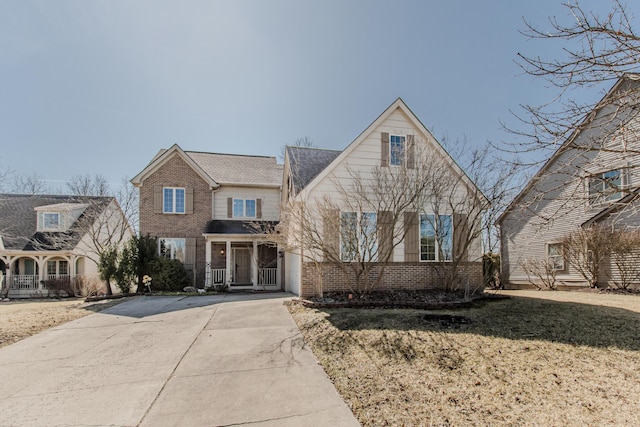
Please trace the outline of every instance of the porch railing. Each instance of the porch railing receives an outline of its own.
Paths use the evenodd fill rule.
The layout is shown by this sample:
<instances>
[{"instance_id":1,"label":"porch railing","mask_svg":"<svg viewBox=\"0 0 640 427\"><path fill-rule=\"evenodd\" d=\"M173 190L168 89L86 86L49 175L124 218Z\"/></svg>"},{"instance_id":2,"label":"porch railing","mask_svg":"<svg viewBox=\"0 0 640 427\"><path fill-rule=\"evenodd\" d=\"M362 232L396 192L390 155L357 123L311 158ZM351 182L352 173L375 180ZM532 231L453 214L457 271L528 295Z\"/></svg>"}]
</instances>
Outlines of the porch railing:
<instances>
[{"instance_id":1,"label":"porch railing","mask_svg":"<svg viewBox=\"0 0 640 427\"><path fill-rule=\"evenodd\" d=\"M277 285L277 268L260 268L258 271L258 285Z\"/></svg>"},{"instance_id":2,"label":"porch railing","mask_svg":"<svg viewBox=\"0 0 640 427\"><path fill-rule=\"evenodd\" d=\"M36 275L13 275L9 277L10 281L11 288L16 289L38 289L39 283L39 277Z\"/></svg>"},{"instance_id":3,"label":"porch railing","mask_svg":"<svg viewBox=\"0 0 640 427\"><path fill-rule=\"evenodd\" d=\"M226 281L226 269L211 269L211 283L214 284L224 284Z\"/></svg>"}]
</instances>

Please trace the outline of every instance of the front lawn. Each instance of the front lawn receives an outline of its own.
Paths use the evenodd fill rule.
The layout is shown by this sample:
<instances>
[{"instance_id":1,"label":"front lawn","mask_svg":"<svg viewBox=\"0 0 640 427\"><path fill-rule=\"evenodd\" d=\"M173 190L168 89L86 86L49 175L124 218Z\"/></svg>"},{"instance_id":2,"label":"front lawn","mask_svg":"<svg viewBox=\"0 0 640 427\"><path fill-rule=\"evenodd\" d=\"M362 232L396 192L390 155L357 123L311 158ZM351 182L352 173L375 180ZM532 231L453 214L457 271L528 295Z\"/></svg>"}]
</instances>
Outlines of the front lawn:
<instances>
[{"instance_id":1,"label":"front lawn","mask_svg":"<svg viewBox=\"0 0 640 427\"><path fill-rule=\"evenodd\" d=\"M295 304L290 309L306 340L341 394L363 425L541 425L640 425L640 297L573 292L511 291L512 299L484 302L473 308L442 311L431 311L404 309L309 309Z\"/></svg>"}]
</instances>

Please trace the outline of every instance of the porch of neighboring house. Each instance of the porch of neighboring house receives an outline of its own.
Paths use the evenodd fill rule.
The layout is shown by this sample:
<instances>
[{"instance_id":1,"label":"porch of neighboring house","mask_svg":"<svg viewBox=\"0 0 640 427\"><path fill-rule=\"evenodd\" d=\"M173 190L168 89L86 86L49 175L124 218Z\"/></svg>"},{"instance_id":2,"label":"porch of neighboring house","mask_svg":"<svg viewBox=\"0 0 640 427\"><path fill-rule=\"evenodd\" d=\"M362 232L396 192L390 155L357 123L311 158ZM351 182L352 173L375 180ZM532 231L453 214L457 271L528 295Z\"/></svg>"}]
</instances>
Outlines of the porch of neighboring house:
<instances>
[{"instance_id":1,"label":"porch of neighboring house","mask_svg":"<svg viewBox=\"0 0 640 427\"><path fill-rule=\"evenodd\" d=\"M82 258L74 255L25 255L5 256L2 260L4 267L3 275L5 283L9 286L9 297L15 298L36 297L46 297L52 295L65 295L73 290L76 274L82 263Z\"/></svg>"},{"instance_id":2,"label":"porch of neighboring house","mask_svg":"<svg viewBox=\"0 0 640 427\"><path fill-rule=\"evenodd\" d=\"M213 287L225 285L231 290L275 290L282 289L282 259L276 246L268 242L240 237L232 239L223 240L219 237L214 238L208 237L206 248L206 270L205 287Z\"/></svg>"}]
</instances>

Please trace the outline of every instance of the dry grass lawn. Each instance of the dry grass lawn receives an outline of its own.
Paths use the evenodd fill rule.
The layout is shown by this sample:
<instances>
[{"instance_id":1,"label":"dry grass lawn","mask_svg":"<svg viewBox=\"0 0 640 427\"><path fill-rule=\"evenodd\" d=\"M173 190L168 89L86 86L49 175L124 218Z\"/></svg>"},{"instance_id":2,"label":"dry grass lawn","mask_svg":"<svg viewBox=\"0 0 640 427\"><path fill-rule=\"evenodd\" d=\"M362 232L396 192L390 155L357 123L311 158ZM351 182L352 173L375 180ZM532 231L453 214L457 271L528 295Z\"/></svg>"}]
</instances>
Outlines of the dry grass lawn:
<instances>
[{"instance_id":1,"label":"dry grass lawn","mask_svg":"<svg viewBox=\"0 0 640 427\"><path fill-rule=\"evenodd\" d=\"M73 299L31 300L14 300L7 302L0 302L0 348L50 328L102 310L119 303L124 300L113 300L87 304L81 299L71 298Z\"/></svg>"},{"instance_id":2,"label":"dry grass lawn","mask_svg":"<svg viewBox=\"0 0 640 427\"><path fill-rule=\"evenodd\" d=\"M479 303L477 307L452 311L427 311L404 309L361 309L314 310L295 305L290 309L303 334L326 371L361 423L366 426L398 425L405 426L529 425L534 426L623 426L640 425L640 297L576 292L502 291L511 295L512 299Z\"/></svg>"}]
</instances>

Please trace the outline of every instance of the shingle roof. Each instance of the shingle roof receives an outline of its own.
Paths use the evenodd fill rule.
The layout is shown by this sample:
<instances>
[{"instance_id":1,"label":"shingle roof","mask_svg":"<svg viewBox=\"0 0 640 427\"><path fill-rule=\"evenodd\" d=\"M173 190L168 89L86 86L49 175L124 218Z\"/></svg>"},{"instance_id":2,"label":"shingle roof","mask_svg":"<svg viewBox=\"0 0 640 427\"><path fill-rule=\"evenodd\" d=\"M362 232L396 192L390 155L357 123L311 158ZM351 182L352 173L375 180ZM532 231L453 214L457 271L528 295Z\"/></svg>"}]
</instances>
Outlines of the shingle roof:
<instances>
[{"instance_id":1,"label":"shingle roof","mask_svg":"<svg viewBox=\"0 0 640 427\"><path fill-rule=\"evenodd\" d=\"M277 221L264 221L258 222L230 220L210 220L207 224L203 233L212 234L259 234L274 228L278 223Z\"/></svg>"},{"instance_id":2,"label":"shingle roof","mask_svg":"<svg viewBox=\"0 0 640 427\"><path fill-rule=\"evenodd\" d=\"M328 166L332 162L340 155L341 151L302 147L286 146L294 187L296 193L301 190Z\"/></svg>"},{"instance_id":3,"label":"shingle roof","mask_svg":"<svg viewBox=\"0 0 640 427\"><path fill-rule=\"evenodd\" d=\"M282 181L282 176L283 166L278 164L275 157L240 155L184 151L190 157L213 179L220 184L261 185L280 186Z\"/></svg>"},{"instance_id":4,"label":"shingle roof","mask_svg":"<svg viewBox=\"0 0 640 427\"><path fill-rule=\"evenodd\" d=\"M73 249L78 243L84 233L80 232L83 224L94 221L98 214L102 212L114 198L110 197L98 197L92 196L86 197L63 195L34 195L0 194L0 233L2 237L5 249L20 250L62 250ZM43 206L60 204L63 203L82 203L90 205L75 222L67 232L37 232L37 214L34 208Z\"/></svg>"},{"instance_id":5,"label":"shingle roof","mask_svg":"<svg viewBox=\"0 0 640 427\"><path fill-rule=\"evenodd\" d=\"M640 187L630 192L623 197L619 200L611 204L586 221L581 224L581 228L586 228L590 226L595 223L598 223L606 219L611 215L620 211L621 211L631 204L630 203L636 200L640 197Z\"/></svg>"}]
</instances>

